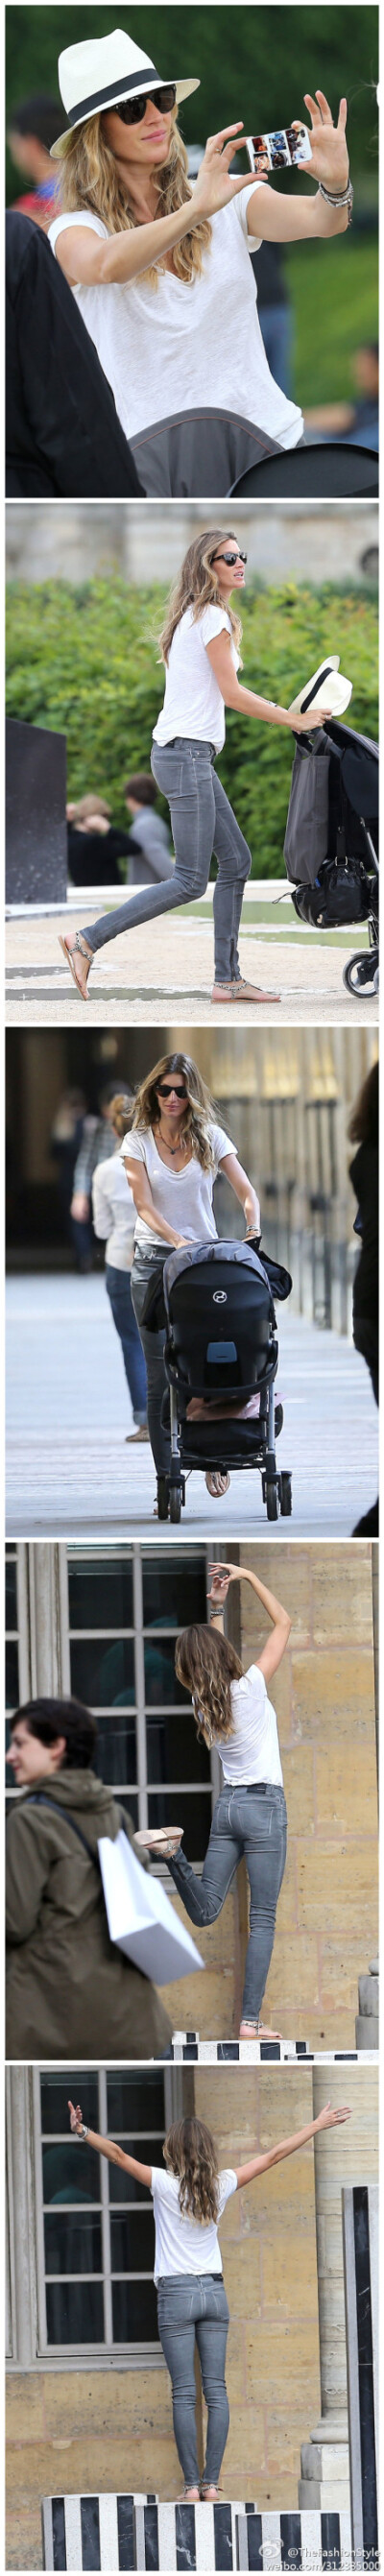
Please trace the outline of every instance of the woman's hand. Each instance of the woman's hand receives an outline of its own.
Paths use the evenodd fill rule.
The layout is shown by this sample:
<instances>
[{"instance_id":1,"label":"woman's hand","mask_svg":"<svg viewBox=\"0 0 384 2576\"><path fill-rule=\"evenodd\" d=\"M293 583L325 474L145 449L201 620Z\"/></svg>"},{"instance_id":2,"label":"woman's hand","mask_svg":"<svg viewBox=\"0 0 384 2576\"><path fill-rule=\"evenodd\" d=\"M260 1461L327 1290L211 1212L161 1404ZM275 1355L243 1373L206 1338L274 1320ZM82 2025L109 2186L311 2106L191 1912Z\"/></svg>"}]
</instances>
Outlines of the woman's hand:
<instances>
[{"instance_id":1,"label":"woman's hand","mask_svg":"<svg viewBox=\"0 0 384 2576\"><path fill-rule=\"evenodd\" d=\"M332 710L323 706L320 710L316 708L305 713L292 709L287 710L286 720L289 727L296 733L309 733L316 729L321 728L326 717L331 718Z\"/></svg>"},{"instance_id":2,"label":"woman's hand","mask_svg":"<svg viewBox=\"0 0 384 2576\"><path fill-rule=\"evenodd\" d=\"M246 176L229 176L229 166L235 151L237 138L240 145L243 139L243 119L208 138L204 156L190 202L194 220L211 217L246 187L255 186L255 175L249 172Z\"/></svg>"},{"instance_id":3,"label":"woman's hand","mask_svg":"<svg viewBox=\"0 0 384 2576\"><path fill-rule=\"evenodd\" d=\"M72 2134L79 2134L83 2125L83 2117L81 2109L78 2104L75 2108L69 2099L68 2104L70 2115L70 2126Z\"/></svg>"},{"instance_id":4,"label":"woman's hand","mask_svg":"<svg viewBox=\"0 0 384 2576\"><path fill-rule=\"evenodd\" d=\"M342 2124L351 2117L351 2110L347 2107L332 2109L330 2102L328 2102L318 2116L314 2123L314 2131L320 2131L325 2130L331 2127Z\"/></svg>"},{"instance_id":5,"label":"woman's hand","mask_svg":"<svg viewBox=\"0 0 384 2576\"><path fill-rule=\"evenodd\" d=\"M239 1581L240 1569L228 1561L224 1564L209 1566L209 1572L212 1578L212 1588L207 1597L219 1607L224 1606L231 1581Z\"/></svg>"},{"instance_id":6,"label":"woman's hand","mask_svg":"<svg viewBox=\"0 0 384 2576\"><path fill-rule=\"evenodd\" d=\"M338 122L334 125L330 108L324 93L318 90L314 99L310 94L305 94L305 104L311 116L311 127L305 129L309 136L311 151L311 163L294 164L298 172L315 177L336 196L348 185L349 171L349 159L346 142L347 100L344 96L340 102ZM297 129L300 121L294 120Z\"/></svg>"}]
</instances>

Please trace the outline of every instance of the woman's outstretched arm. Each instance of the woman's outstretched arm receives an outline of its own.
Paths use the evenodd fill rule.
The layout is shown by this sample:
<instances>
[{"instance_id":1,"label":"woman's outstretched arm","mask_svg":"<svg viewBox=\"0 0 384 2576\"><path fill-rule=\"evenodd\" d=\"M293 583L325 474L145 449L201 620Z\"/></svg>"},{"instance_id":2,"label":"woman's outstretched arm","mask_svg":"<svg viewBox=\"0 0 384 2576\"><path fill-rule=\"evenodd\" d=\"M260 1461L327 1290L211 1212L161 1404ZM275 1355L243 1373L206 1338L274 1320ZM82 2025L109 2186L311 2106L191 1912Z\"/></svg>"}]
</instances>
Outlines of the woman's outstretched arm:
<instances>
[{"instance_id":1,"label":"woman's outstretched arm","mask_svg":"<svg viewBox=\"0 0 384 2576\"><path fill-rule=\"evenodd\" d=\"M348 229L348 207L329 202L321 193L321 184L329 191L330 199L342 194L349 181L349 163L346 139L347 102L345 97L341 99L337 124L333 124L332 114L324 93L318 90L315 98L306 93L305 102L311 118L309 133L311 160L300 165L304 179L312 178L320 183L316 195L283 195L264 184L251 196L247 210L248 236L271 241L288 242L314 238L332 238Z\"/></svg>"},{"instance_id":2,"label":"woman's outstretched arm","mask_svg":"<svg viewBox=\"0 0 384 2576\"><path fill-rule=\"evenodd\" d=\"M253 1571L243 1565L236 1566L227 1561L210 1569L212 1576L212 1587L209 1598L217 1604L217 1613L222 1612L230 1583L245 1580L250 1583L266 1610L273 1623L273 1634L267 1639L261 1654L255 1659L266 1680L270 1680L278 1669L287 1645L291 1627L291 1619L286 1609ZM222 1625L222 1617L216 1616L212 1623Z\"/></svg>"},{"instance_id":3,"label":"woman's outstretched arm","mask_svg":"<svg viewBox=\"0 0 384 2576\"><path fill-rule=\"evenodd\" d=\"M249 2162L239 2168L235 2168L238 2188L242 2188L263 2172L274 2166L311 2142L313 2138L323 2130L342 2124L352 2115L348 2107L333 2110L329 2102L315 2120L306 2125L303 2129L280 2141L266 2153L252 2158Z\"/></svg>"},{"instance_id":4,"label":"woman's outstretched arm","mask_svg":"<svg viewBox=\"0 0 384 2576\"><path fill-rule=\"evenodd\" d=\"M151 2188L152 2169L127 2153L116 2143L103 2137L88 2127L86 2143L112 2163L129 2172L146 2187ZM83 2121L80 2105L75 2106L69 2101L70 2122L71 2132L81 2138L81 2132Z\"/></svg>"}]
</instances>

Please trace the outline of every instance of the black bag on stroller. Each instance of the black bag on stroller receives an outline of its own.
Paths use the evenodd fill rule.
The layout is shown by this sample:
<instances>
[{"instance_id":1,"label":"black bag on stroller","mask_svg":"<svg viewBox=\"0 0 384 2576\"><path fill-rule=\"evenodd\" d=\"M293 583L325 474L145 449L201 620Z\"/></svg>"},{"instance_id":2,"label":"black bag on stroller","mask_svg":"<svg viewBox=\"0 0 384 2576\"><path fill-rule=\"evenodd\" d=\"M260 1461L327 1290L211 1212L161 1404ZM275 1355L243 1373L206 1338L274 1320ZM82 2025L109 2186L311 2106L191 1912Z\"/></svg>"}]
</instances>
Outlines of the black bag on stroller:
<instances>
[{"instance_id":1,"label":"black bag on stroller","mask_svg":"<svg viewBox=\"0 0 384 2576\"><path fill-rule=\"evenodd\" d=\"M324 930L367 921L370 947L349 961L342 978L352 993L377 989L378 969L378 746L331 718L314 736L299 736L296 742L284 850L288 877L294 890L292 897L298 918Z\"/></svg>"},{"instance_id":2,"label":"black bag on stroller","mask_svg":"<svg viewBox=\"0 0 384 2576\"><path fill-rule=\"evenodd\" d=\"M288 1298L292 1284L289 1272L244 1241L209 1240L200 1246L192 1243L172 1252L165 1260L162 1285L166 1321L165 1366L168 1388L163 1404L163 1420L170 1430L171 1458L169 1478L159 1480L166 1496L159 1495L159 1516L179 1522L185 1495L184 1471L254 1467L261 1469L263 1495L269 1520L292 1511L290 1472L279 1473L276 1466L275 1439L282 1426L282 1407L275 1406L274 1385L279 1361L274 1299ZM152 1323L156 1303L152 1289ZM158 1280L157 1299L162 1292Z\"/></svg>"}]
</instances>

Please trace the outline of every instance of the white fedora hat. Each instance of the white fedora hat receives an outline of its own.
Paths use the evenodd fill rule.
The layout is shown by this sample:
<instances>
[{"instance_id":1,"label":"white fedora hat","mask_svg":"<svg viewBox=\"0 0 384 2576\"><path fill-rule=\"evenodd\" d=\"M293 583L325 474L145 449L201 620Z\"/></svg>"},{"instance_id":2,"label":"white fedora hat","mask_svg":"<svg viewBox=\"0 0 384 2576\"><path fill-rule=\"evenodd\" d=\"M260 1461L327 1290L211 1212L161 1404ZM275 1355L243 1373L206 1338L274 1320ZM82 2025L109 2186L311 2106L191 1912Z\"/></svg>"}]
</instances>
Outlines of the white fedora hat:
<instances>
[{"instance_id":1,"label":"white fedora hat","mask_svg":"<svg viewBox=\"0 0 384 2576\"><path fill-rule=\"evenodd\" d=\"M340 673L339 662L340 657L329 655L305 684L291 703L290 711L305 713L309 712L311 707L319 709L323 704L335 717L341 717L346 710L350 702L353 684Z\"/></svg>"},{"instance_id":2,"label":"white fedora hat","mask_svg":"<svg viewBox=\"0 0 384 2576\"><path fill-rule=\"evenodd\" d=\"M58 73L60 92L68 119L68 126L51 147L51 158L61 158L66 153L73 129L96 114L130 98L167 85L143 50L122 29L115 29L110 35L100 39L89 39L71 46L61 53L58 63ZM199 87L199 79L184 79L175 83L177 105Z\"/></svg>"}]
</instances>

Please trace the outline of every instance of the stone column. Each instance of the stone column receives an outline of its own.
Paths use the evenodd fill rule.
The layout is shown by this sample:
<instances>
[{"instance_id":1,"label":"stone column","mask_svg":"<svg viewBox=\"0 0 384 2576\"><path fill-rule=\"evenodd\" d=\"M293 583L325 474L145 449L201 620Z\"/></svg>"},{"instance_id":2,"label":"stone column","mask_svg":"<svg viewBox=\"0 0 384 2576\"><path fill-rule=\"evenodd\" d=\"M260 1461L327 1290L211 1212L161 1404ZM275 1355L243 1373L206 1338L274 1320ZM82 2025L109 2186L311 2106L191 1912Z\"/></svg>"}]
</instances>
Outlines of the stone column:
<instances>
[{"instance_id":1,"label":"stone column","mask_svg":"<svg viewBox=\"0 0 384 2576\"><path fill-rule=\"evenodd\" d=\"M348 2070L346 2066L313 2069L313 2113L314 2119L329 2099L334 2107L348 2101L352 2114L351 2120L337 2129L328 2129L315 2139L315 2190L318 2280L321 2416L302 2448L298 2499L300 2507L336 2511L349 2506L349 2468L347 2382L342 2225L342 2187L377 2179L377 2076L374 2068Z\"/></svg>"}]
</instances>

